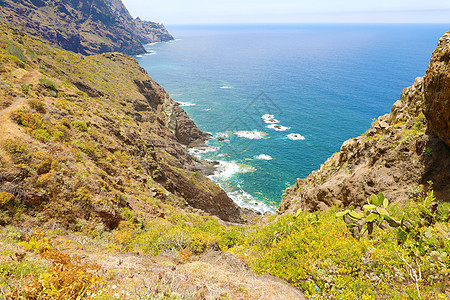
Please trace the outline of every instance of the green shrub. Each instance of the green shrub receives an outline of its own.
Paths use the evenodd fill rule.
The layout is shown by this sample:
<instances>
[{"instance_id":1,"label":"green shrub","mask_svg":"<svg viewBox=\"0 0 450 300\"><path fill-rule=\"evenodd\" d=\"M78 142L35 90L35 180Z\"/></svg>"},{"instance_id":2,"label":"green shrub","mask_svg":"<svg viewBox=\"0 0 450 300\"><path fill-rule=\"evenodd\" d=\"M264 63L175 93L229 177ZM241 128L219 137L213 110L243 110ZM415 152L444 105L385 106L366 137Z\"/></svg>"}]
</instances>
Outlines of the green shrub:
<instances>
[{"instance_id":1,"label":"green shrub","mask_svg":"<svg viewBox=\"0 0 450 300\"><path fill-rule=\"evenodd\" d=\"M0 208L6 208L11 205L12 205L15 198L14 195L11 194L7 192L0 192Z\"/></svg>"},{"instance_id":2,"label":"green shrub","mask_svg":"<svg viewBox=\"0 0 450 300\"><path fill-rule=\"evenodd\" d=\"M19 140L7 139L1 143L2 148L6 150L5 151L14 156L14 160L19 163L23 163L27 162L30 158L31 156L30 151L26 144Z\"/></svg>"},{"instance_id":3,"label":"green shrub","mask_svg":"<svg viewBox=\"0 0 450 300\"><path fill-rule=\"evenodd\" d=\"M74 127L81 131L86 132L88 129L87 125L82 121L73 121L72 124Z\"/></svg>"},{"instance_id":4,"label":"green shrub","mask_svg":"<svg viewBox=\"0 0 450 300\"><path fill-rule=\"evenodd\" d=\"M45 123L44 122L44 116L38 113L29 113L24 110L25 109L20 109L15 111L11 113L11 118L15 121L20 125L34 130L43 128Z\"/></svg>"},{"instance_id":5,"label":"green shrub","mask_svg":"<svg viewBox=\"0 0 450 300\"><path fill-rule=\"evenodd\" d=\"M42 101L33 99L29 101L29 106L33 109L40 113L45 113L46 111L45 105Z\"/></svg>"},{"instance_id":6,"label":"green shrub","mask_svg":"<svg viewBox=\"0 0 450 300\"><path fill-rule=\"evenodd\" d=\"M425 154L429 156L432 156L432 149L429 147L424 147L423 152Z\"/></svg>"},{"instance_id":7,"label":"green shrub","mask_svg":"<svg viewBox=\"0 0 450 300\"><path fill-rule=\"evenodd\" d=\"M49 90L56 92L58 92L58 90L55 83L54 82L50 80L45 78L42 78L39 80L41 84Z\"/></svg>"},{"instance_id":8,"label":"green shrub","mask_svg":"<svg viewBox=\"0 0 450 300\"><path fill-rule=\"evenodd\" d=\"M67 141L69 132L68 128L62 124L57 124L53 126L52 126L50 131L52 135L52 137L56 140L63 141Z\"/></svg>"},{"instance_id":9,"label":"green shrub","mask_svg":"<svg viewBox=\"0 0 450 300\"><path fill-rule=\"evenodd\" d=\"M52 139L52 135L45 129L36 129L32 131L32 136L37 139L41 141L47 141Z\"/></svg>"},{"instance_id":10,"label":"green shrub","mask_svg":"<svg viewBox=\"0 0 450 300\"><path fill-rule=\"evenodd\" d=\"M21 90L23 94L28 95L30 91L30 85L23 84L22 86L21 84Z\"/></svg>"},{"instance_id":11,"label":"green shrub","mask_svg":"<svg viewBox=\"0 0 450 300\"><path fill-rule=\"evenodd\" d=\"M6 50L12 55L24 63L26 63L27 59L20 48L12 44L8 43Z\"/></svg>"}]
</instances>

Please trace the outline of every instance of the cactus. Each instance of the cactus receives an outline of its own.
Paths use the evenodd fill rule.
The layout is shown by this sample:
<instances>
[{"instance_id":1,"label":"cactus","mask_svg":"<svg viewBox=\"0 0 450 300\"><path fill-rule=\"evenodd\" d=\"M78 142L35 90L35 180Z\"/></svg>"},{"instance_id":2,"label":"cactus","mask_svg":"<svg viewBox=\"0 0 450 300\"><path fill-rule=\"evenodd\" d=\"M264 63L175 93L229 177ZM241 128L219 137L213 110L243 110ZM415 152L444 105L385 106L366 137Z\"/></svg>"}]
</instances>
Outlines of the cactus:
<instances>
[{"instance_id":1,"label":"cactus","mask_svg":"<svg viewBox=\"0 0 450 300\"><path fill-rule=\"evenodd\" d=\"M382 229L386 228L383 224L385 221L390 226L398 229L397 236L400 243L404 243L406 241L411 225L404 220L404 214L400 222L391 217L387 209L389 205L389 201L381 191L378 195L372 194L367 201L369 203L363 206L364 212L359 213L354 210L354 208L350 208L344 211L336 213L336 217L342 217L346 223L353 236L359 238L367 232L370 237L372 235L375 225Z\"/></svg>"}]
</instances>

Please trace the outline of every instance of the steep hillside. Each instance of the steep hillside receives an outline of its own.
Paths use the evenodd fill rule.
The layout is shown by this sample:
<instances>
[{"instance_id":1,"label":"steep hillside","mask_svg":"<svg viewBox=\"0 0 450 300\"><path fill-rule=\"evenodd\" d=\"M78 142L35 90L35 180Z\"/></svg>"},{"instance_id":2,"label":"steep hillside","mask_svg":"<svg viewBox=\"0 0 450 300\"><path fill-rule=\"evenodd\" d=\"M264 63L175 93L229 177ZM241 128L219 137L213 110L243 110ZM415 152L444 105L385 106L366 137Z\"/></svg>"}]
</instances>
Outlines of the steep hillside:
<instances>
[{"instance_id":1,"label":"steep hillside","mask_svg":"<svg viewBox=\"0 0 450 300\"><path fill-rule=\"evenodd\" d=\"M450 34L446 33L439 41L438 47L433 54L427 73L424 78L417 78L413 86L403 89L400 100L394 103L391 113L380 117L373 123L371 128L363 135L344 142L339 152L334 154L317 170L312 172L306 179L297 179L297 183L286 190L278 211L282 213L294 213L300 208L312 210L325 209L333 205L354 206L361 206L372 193L384 192L391 201L404 202L416 193L419 185L427 185L431 180L436 194L441 200L450 201L450 111L448 105L450 94L450 73L449 69L450 47Z\"/></svg>"},{"instance_id":2,"label":"steep hillside","mask_svg":"<svg viewBox=\"0 0 450 300\"><path fill-rule=\"evenodd\" d=\"M4 192L13 197L11 210L0 216L0 224L23 222L30 224L59 224L65 228L74 226L82 220L95 224L100 220L109 228L115 228L123 218L124 211L140 212L150 218L166 215L164 205L169 204L189 210L193 208L215 215L226 221L241 222L240 210L222 189L212 183L201 173L210 167L190 156L185 145L202 143L208 136L200 131L184 112L157 83L153 81L134 59L119 53L85 56L65 51L42 43L4 24L0 24L0 192Z\"/></svg>"},{"instance_id":3,"label":"steep hillside","mask_svg":"<svg viewBox=\"0 0 450 300\"><path fill-rule=\"evenodd\" d=\"M67 50L87 55L108 52L120 52L131 55L141 54L146 52L142 44L154 42L167 41L174 39L161 24L132 18L128 11L120 0L114 0L110 1L102 0L87 1L59 0L0 0L0 20L6 21L17 26L31 35L45 39Z\"/></svg>"}]
</instances>

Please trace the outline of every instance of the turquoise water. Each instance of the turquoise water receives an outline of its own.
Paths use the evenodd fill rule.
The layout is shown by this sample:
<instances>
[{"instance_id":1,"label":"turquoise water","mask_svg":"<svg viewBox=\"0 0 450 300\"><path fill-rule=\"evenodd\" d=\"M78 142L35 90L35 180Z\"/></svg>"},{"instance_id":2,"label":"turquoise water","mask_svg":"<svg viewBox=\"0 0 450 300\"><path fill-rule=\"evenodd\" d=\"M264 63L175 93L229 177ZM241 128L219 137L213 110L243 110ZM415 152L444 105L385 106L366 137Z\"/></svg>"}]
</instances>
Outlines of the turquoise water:
<instances>
[{"instance_id":1,"label":"turquoise water","mask_svg":"<svg viewBox=\"0 0 450 300\"><path fill-rule=\"evenodd\" d=\"M140 64L148 71L149 75L166 89L174 100L184 104L184 109L203 131L211 132L216 138L208 142L211 148L195 153L202 158L221 161L219 172L211 178L222 186L238 204L263 211L275 209L285 188L295 183L295 179L305 177L335 152L339 151L342 142L365 132L374 118L389 112L393 103L399 99L403 88L411 85L416 77L423 76L438 39L450 25L294 25L214 26L168 27L177 40L172 42L146 45L151 54L137 57Z\"/></svg>"}]
</instances>

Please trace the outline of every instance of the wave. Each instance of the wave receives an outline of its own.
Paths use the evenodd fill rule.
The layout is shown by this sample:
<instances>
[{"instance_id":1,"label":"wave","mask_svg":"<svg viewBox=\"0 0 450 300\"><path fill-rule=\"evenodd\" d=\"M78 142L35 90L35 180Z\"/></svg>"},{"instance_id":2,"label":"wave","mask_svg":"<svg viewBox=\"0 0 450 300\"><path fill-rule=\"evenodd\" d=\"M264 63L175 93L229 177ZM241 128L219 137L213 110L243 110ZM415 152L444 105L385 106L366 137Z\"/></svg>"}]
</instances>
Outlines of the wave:
<instances>
[{"instance_id":1,"label":"wave","mask_svg":"<svg viewBox=\"0 0 450 300\"><path fill-rule=\"evenodd\" d=\"M253 196L246 192L238 185L239 190L233 191L228 193L229 197L237 204L241 207L247 208L251 210L261 212L259 213L264 214L268 212L274 212L275 208L267 205L264 203L260 202L253 197Z\"/></svg>"},{"instance_id":2,"label":"wave","mask_svg":"<svg viewBox=\"0 0 450 300\"><path fill-rule=\"evenodd\" d=\"M220 89L232 89L233 87L232 86L228 86L224 85L225 86L221 86Z\"/></svg>"},{"instance_id":3,"label":"wave","mask_svg":"<svg viewBox=\"0 0 450 300\"><path fill-rule=\"evenodd\" d=\"M254 156L254 159L263 160L270 160L274 159L270 156L265 154L262 154Z\"/></svg>"},{"instance_id":4,"label":"wave","mask_svg":"<svg viewBox=\"0 0 450 300\"><path fill-rule=\"evenodd\" d=\"M288 134L287 137L291 140L305 140L306 138L300 134L296 133L290 133L292 134Z\"/></svg>"},{"instance_id":5,"label":"wave","mask_svg":"<svg viewBox=\"0 0 450 300\"><path fill-rule=\"evenodd\" d=\"M268 133L256 131L237 131L233 133L239 137L250 139L260 139L264 138L267 134Z\"/></svg>"},{"instance_id":6,"label":"wave","mask_svg":"<svg viewBox=\"0 0 450 300\"><path fill-rule=\"evenodd\" d=\"M247 208L264 214L267 212L274 212L275 208L260 202L251 195L242 189L240 185L237 185L237 189L233 190L227 182L227 180L231 179L235 174L240 173L252 172L256 170L248 165L240 164L234 161L216 161L220 164L216 168L216 172L212 175L208 176L212 181L219 185L222 189L226 191L228 196L240 207Z\"/></svg>"},{"instance_id":7,"label":"wave","mask_svg":"<svg viewBox=\"0 0 450 300\"><path fill-rule=\"evenodd\" d=\"M211 108L205 108L207 109L202 109L205 111L211 111Z\"/></svg>"},{"instance_id":8,"label":"wave","mask_svg":"<svg viewBox=\"0 0 450 300\"><path fill-rule=\"evenodd\" d=\"M277 131L285 131L291 128L289 127L284 126L277 124L272 124L265 126L270 129L273 129Z\"/></svg>"},{"instance_id":9,"label":"wave","mask_svg":"<svg viewBox=\"0 0 450 300\"><path fill-rule=\"evenodd\" d=\"M221 181L230 179L232 176L238 173L243 173L252 172L256 170L252 167L248 165L240 164L235 161L217 161L218 165L216 166L216 170L213 175L210 175L209 178L214 181Z\"/></svg>"},{"instance_id":10,"label":"wave","mask_svg":"<svg viewBox=\"0 0 450 300\"><path fill-rule=\"evenodd\" d=\"M226 132L216 132L216 136L223 138L229 138L229 134Z\"/></svg>"},{"instance_id":11,"label":"wave","mask_svg":"<svg viewBox=\"0 0 450 300\"><path fill-rule=\"evenodd\" d=\"M279 121L273 117L275 116L270 114L269 114L265 114L261 117L264 121L264 122L268 124L279 123Z\"/></svg>"},{"instance_id":12,"label":"wave","mask_svg":"<svg viewBox=\"0 0 450 300\"><path fill-rule=\"evenodd\" d=\"M185 107L196 106L196 104L187 102L175 101L180 105L178 106Z\"/></svg>"},{"instance_id":13,"label":"wave","mask_svg":"<svg viewBox=\"0 0 450 300\"><path fill-rule=\"evenodd\" d=\"M202 154L218 151L220 149L217 147L211 146L205 145L207 146L202 146L190 148L188 150L189 154L190 154L200 159Z\"/></svg>"}]
</instances>

